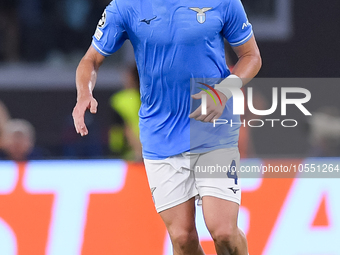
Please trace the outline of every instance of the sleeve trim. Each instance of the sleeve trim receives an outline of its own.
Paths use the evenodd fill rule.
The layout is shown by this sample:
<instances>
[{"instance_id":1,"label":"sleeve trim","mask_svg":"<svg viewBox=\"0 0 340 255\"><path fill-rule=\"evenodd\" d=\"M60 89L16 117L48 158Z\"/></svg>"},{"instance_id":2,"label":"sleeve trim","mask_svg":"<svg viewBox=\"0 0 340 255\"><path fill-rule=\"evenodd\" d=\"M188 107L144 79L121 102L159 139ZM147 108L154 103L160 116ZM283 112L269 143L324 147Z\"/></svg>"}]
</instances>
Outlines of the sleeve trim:
<instances>
[{"instance_id":1,"label":"sleeve trim","mask_svg":"<svg viewBox=\"0 0 340 255\"><path fill-rule=\"evenodd\" d=\"M109 56L112 54L108 53L107 53L102 50L98 47L94 41L92 41L92 44L98 52L105 56Z\"/></svg>"},{"instance_id":2,"label":"sleeve trim","mask_svg":"<svg viewBox=\"0 0 340 255\"><path fill-rule=\"evenodd\" d=\"M249 40L253 34L253 30L251 30L250 34L242 40L234 43L230 43L230 42L228 43L232 46L237 46L241 45Z\"/></svg>"}]
</instances>

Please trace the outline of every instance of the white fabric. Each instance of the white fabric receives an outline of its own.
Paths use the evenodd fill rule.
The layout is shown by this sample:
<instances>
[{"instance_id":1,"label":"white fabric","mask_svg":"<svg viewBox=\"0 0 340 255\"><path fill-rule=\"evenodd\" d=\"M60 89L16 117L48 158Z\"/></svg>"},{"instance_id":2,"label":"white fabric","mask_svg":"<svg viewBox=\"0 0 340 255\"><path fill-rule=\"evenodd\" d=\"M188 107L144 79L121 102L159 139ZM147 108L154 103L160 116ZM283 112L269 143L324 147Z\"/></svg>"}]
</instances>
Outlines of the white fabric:
<instances>
[{"instance_id":1,"label":"white fabric","mask_svg":"<svg viewBox=\"0 0 340 255\"><path fill-rule=\"evenodd\" d=\"M243 85L242 79L237 76L237 75L231 74L233 75L230 75L226 78L220 83L215 85L215 89L220 91L221 92L229 99L232 97L232 94L229 88L232 87L241 88Z\"/></svg>"},{"instance_id":2,"label":"white fabric","mask_svg":"<svg viewBox=\"0 0 340 255\"><path fill-rule=\"evenodd\" d=\"M200 199L204 196L212 196L235 202L240 204L241 198L241 190L239 180L234 178L230 178L226 172L221 170L223 166L227 169L233 160L236 165L236 170L239 170L240 158L238 148L224 148L200 154L188 153L184 153L161 160L154 160L144 159L145 166L150 188L152 193L157 212L161 212L184 202L195 196ZM210 167L215 167L215 170L220 169L220 171L212 172L204 172Z\"/></svg>"}]
</instances>

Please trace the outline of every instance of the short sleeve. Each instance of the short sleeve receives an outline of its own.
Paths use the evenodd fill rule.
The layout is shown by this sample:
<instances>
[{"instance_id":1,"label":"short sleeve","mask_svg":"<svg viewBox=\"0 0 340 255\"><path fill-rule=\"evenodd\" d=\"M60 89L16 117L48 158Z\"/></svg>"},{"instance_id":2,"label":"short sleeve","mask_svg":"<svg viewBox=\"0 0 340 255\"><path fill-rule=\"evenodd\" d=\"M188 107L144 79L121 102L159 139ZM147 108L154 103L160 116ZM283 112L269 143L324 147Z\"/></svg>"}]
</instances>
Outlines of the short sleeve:
<instances>
[{"instance_id":1,"label":"short sleeve","mask_svg":"<svg viewBox=\"0 0 340 255\"><path fill-rule=\"evenodd\" d=\"M116 2L112 1L106 8L103 13L102 17L99 21L94 35L93 36L92 45L98 52L104 56L109 56L120 48L124 42L128 37L127 33L124 27L123 19L119 12Z\"/></svg>"},{"instance_id":2,"label":"short sleeve","mask_svg":"<svg viewBox=\"0 0 340 255\"><path fill-rule=\"evenodd\" d=\"M229 0L229 4L226 11L225 18L225 22L223 28L223 34L231 46L239 46L243 44L249 40L252 36L253 32L252 30L252 26L249 22L243 6L240 0Z\"/></svg>"}]
</instances>

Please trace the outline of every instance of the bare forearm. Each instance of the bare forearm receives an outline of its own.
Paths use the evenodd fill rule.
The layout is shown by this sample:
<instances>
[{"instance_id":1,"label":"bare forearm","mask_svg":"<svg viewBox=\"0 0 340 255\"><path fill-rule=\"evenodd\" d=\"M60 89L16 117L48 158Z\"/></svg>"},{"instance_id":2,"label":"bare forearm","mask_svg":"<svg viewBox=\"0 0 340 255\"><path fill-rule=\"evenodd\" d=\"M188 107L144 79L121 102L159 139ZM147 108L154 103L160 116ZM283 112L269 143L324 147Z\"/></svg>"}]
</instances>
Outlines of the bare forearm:
<instances>
[{"instance_id":1,"label":"bare forearm","mask_svg":"<svg viewBox=\"0 0 340 255\"><path fill-rule=\"evenodd\" d=\"M222 99L226 100L233 96L233 95L230 89L232 87L240 88L249 82L252 78L256 76L260 69L262 64L260 53L254 37L253 35L249 41L239 46L233 47L234 52L238 55L238 61L234 67L232 74L226 78L220 83L215 85L215 89L221 92Z\"/></svg>"},{"instance_id":2,"label":"bare forearm","mask_svg":"<svg viewBox=\"0 0 340 255\"><path fill-rule=\"evenodd\" d=\"M238 61L234 67L232 73L236 75L242 79L244 85L250 81L250 80L256 76L260 69L262 64L261 58L259 54L256 54L252 55L248 55L240 57Z\"/></svg>"},{"instance_id":3,"label":"bare forearm","mask_svg":"<svg viewBox=\"0 0 340 255\"><path fill-rule=\"evenodd\" d=\"M91 95L96 83L98 67L95 67L95 66L92 60L85 58L83 58L80 62L77 69L76 74L77 99L84 97L92 96Z\"/></svg>"},{"instance_id":4,"label":"bare forearm","mask_svg":"<svg viewBox=\"0 0 340 255\"><path fill-rule=\"evenodd\" d=\"M257 75L262 65L262 62L259 49L255 40L255 39L254 35L249 41L244 44L240 46L236 47L233 48L238 57L238 61L234 67L232 73L242 79L243 85L244 85Z\"/></svg>"},{"instance_id":5,"label":"bare forearm","mask_svg":"<svg viewBox=\"0 0 340 255\"><path fill-rule=\"evenodd\" d=\"M96 81L97 77L97 73L99 68L103 62L104 61L104 57L97 52L92 46L90 46L87 52L80 62L77 69L76 74L76 82L78 97L77 95L78 100L80 98L92 96L92 92L95 86Z\"/></svg>"},{"instance_id":6,"label":"bare forearm","mask_svg":"<svg viewBox=\"0 0 340 255\"><path fill-rule=\"evenodd\" d=\"M98 104L92 95L93 90L96 82L98 69L105 58L97 52L91 45L89 49L79 64L76 73L77 100L76 106L74 108L72 113L76 130L78 134L79 133L83 136L88 134L88 131L84 121L84 115L86 110L89 109L92 114L96 113Z\"/></svg>"}]
</instances>

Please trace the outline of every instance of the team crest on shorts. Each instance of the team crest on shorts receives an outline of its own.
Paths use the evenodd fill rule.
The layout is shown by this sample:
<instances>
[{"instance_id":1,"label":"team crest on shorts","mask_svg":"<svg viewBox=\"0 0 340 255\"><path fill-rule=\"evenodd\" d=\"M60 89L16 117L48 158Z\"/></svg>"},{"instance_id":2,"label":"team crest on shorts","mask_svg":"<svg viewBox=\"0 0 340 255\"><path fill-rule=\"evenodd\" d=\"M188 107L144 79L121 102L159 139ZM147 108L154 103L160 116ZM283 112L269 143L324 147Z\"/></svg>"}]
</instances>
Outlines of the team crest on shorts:
<instances>
[{"instance_id":1,"label":"team crest on shorts","mask_svg":"<svg viewBox=\"0 0 340 255\"><path fill-rule=\"evenodd\" d=\"M196 12L197 12L197 17L196 17L198 22L201 24L205 22L206 20L206 13L204 13L212 9L212 7L196 8L198 7L190 7L192 8L188 8L190 9Z\"/></svg>"}]
</instances>

